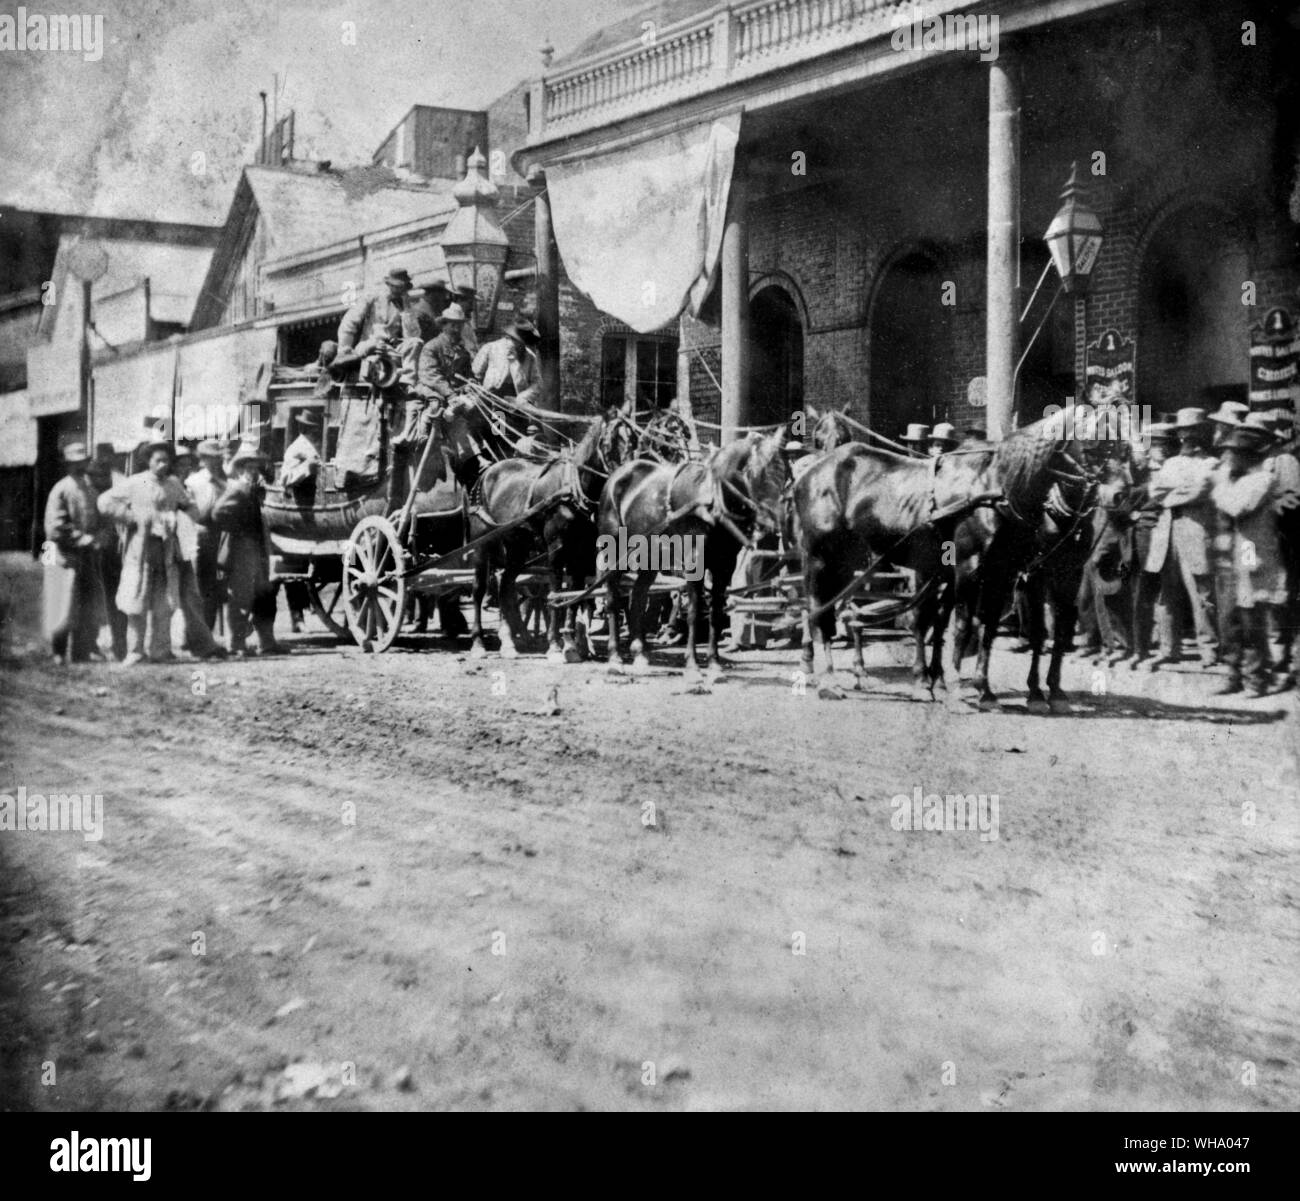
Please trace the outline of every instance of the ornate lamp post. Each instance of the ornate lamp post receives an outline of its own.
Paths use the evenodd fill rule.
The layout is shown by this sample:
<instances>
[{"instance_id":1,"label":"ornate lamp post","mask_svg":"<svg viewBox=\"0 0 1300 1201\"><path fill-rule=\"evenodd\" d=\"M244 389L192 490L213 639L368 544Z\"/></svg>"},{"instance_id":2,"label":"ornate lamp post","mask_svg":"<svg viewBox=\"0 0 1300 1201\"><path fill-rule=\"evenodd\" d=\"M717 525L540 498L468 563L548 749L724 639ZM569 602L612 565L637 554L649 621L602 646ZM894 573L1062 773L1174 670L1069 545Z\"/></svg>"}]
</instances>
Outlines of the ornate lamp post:
<instances>
[{"instance_id":1,"label":"ornate lamp post","mask_svg":"<svg viewBox=\"0 0 1300 1201\"><path fill-rule=\"evenodd\" d=\"M475 326L480 334L491 328L495 313L496 301L509 244L495 213L499 200L498 189L488 177L486 157L476 148L468 161L465 178L453 189L453 195L460 206L446 227L440 241L453 289L465 286L475 289Z\"/></svg>"},{"instance_id":2,"label":"ornate lamp post","mask_svg":"<svg viewBox=\"0 0 1300 1201\"><path fill-rule=\"evenodd\" d=\"M1085 295L1092 270L1097 260L1103 241L1102 227L1099 218L1079 197L1087 190L1079 180L1076 162L1062 193L1063 203L1049 225L1044 238L1065 291L1077 297Z\"/></svg>"}]
</instances>

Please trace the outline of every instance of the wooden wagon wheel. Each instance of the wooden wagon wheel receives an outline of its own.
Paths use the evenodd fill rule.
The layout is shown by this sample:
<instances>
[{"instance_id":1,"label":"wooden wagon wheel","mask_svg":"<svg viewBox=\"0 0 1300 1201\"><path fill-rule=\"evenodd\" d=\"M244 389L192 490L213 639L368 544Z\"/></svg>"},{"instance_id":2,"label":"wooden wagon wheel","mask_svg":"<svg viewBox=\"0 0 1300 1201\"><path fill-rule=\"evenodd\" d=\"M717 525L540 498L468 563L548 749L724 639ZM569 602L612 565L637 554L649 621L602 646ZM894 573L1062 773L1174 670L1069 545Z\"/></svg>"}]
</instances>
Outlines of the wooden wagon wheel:
<instances>
[{"instance_id":1,"label":"wooden wagon wheel","mask_svg":"<svg viewBox=\"0 0 1300 1201\"><path fill-rule=\"evenodd\" d=\"M406 583L403 575L409 563L393 524L382 516L369 516L358 523L344 549L343 576L344 609L349 630L363 651L381 653L390 647L401 627L406 599Z\"/></svg>"},{"instance_id":2,"label":"wooden wagon wheel","mask_svg":"<svg viewBox=\"0 0 1300 1201\"><path fill-rule=\"evenodd\" d=\"M313 571L305 583L313 611L325 627L339 639L347 639L350 635L345 612L343 575L341 563L337 577L317 574L313 563Z\"/></svg>"}]
</instances>

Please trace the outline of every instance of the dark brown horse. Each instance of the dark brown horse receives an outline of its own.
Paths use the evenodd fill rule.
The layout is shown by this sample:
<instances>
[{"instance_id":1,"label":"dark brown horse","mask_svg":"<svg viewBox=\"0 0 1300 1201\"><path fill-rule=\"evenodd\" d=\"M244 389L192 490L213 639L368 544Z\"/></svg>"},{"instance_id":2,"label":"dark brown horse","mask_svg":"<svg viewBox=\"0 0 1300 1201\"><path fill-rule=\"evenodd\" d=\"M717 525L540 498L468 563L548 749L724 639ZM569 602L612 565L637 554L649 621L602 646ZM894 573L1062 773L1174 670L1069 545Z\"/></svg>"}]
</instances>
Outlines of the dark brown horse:
<instances>
[{"instance_id":1,"label":"dark brown horse","mask_svg":"<svg viewBox=\"0 0 1300 1201\"><path fill-rule=\"evenodd\" d=\"M951 609L956 560L953 545L955 527L977 504L989 500L994 486L990 469L992 453L943 456L932 460L911 459L852 441L821 457L801 475L793 490L793 532L800 547L809 612L803 656L804 670L811 675L815 668L815 645L821 645L826 671L819 694L831 699L842 695L835 684L830 643L835 631L836 604L850 595L866 570L894 566L916 572L914 678L924 699L934 699L935 688L943 688L942 641ZM859 643L854 669L860 680L864 670Z\"/></svg>"},{"instance_id":2,"label":"dark brown horse","mask_svg":"<svg viewBox=\"0 0 1300 1201\"><path fill-rule=\"evenodd\" d=\"M780 499L790 473L782 451L789 432L783 427L773 435L750 434L721 448L707 461L671 465L636 459L614 471L601 497L598 534L620 546L663 544L671 538L678 549L701 548L703 561L685 564L689 576L686 590L687 616L686 669L696 669L696 618L703 600L705 570L711 580L708 662L711 667L722 667L717 643L726 618L726 593L742 546L781 527ZM634 666L643 669L650 665L643 640L647 595L660 568L605 561L609 607L609 663L619 665L618 625L621 608L620 577L626 567L636 575L626 613Z\"/></svg>"},{"instance_id":3,"label":"dark brown horse","mask_svg":"<svg viewBox=\"0 0 1300 1201\"><path fill-rule=\"evenodd\" d=\"M971 634L978 640L977 663L973 684L980 709L997 709L999 703L988 682L989 661L996 630L1019 579L1026 591L1031 662L1027 682L1029 711L1039 713L1066 711L1067 699L1060 687L1061 661L1075 631L1079 587L1094 541L1095 476L1086 468L1082 444L1066 434L1060 414L1013 432L993 448L993 475L1002 498L995 508L977 510L960 522L956 531L957 574L956 599L960 613L954 639L958 669ZM1048 696L1041 692L1039 670L1046 633L1045 610L1050 605L1053 618L1053 643L1047 676Z\"/></svg>"},{"instance_id":4,"label":"dark brown horse","mask_svg":"<svg viewBox=\"0 0 1300 1201\"><path fill-rule=\"evenodd\" d=\"M595 569L595 510L609 471L601 450L604 422L596 418L576 447L544 463L514 457L493 464L482 475L471 514L470 536L475 539L536 509L534 516L477 551L471 654L484 654L481 618L482 606L492 569L500 569L500 635L502 657L515 658L524 634L515 582L530 562L544 557L554 585L580 589ZM552 606L548 626L549 659L574 663L581 657L576 643L574 607L567 608L562 640L559 611Z\"/></svg>"}]
</instances>

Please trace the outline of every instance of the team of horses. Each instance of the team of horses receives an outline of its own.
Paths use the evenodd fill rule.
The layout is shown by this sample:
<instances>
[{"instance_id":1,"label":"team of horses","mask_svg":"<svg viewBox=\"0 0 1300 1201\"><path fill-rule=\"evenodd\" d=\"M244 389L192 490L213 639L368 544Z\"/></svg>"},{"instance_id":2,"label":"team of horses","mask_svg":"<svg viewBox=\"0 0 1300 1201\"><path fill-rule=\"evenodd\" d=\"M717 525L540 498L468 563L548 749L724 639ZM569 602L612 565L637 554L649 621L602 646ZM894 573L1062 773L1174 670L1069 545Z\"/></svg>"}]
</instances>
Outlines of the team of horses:
<instances>
[{"instance_id":1,"label":"team of horses","mask_svg":"<svg viewBox=\"0 0 1300 1201\"><path fill-rule=\"evenodd\" d=\"M649 666L645 620L656 568L637 569L625 596L623 565L598 560L599 535L697 538L706 568L684 582L687 670L697 669L696 616L708 605L707 665L722 670L719 642L727 620L727 591L741 551L782 537L801 557L806 604L803 668L812 677L821 658L820 696L838 698L831 647L840 604L880 568L907 569L916 585L898 611L909 613L915 648L913 674L918 697L933 700L946 690L942 657L945 634L955 613L953 669L973 650L975 699L982 709L998 706L989 684L989 660L997 629L1018 582L1025 592L1030 663L1027 685L1030 712L1062 711L1067 701L1060 685L1062 656L1073 638L1080 581L1098 537L1097 476L1060 416L1029 425L994 443L969 441L937 458L914 457L854 440L842 414L809 412L815 460L794 481L785 452L788 428L750 432L703 457L689 457L687 440L675 426L647 436L615 409L595 418L551 418L572 436L570 448L544 461L513 457L501 423L484 403L468 402L450 409L440 452L471 495L471 536L512 526L477 552L472 635L474 653L483 653L482 606L492 572L499 572L501 653L514 658L526 637L514 581L532 565L543 564L572 600L549 609L548 657L572 663L584 655L574 622L578 604L603 589L607 600L609 663L621 665L621 631L625 626L633 667ZM1039 678L1051 611L1053 636L1044 694ZM865 671L858 637L854 665L860 684Z\"/></svg>"}]
</instances>

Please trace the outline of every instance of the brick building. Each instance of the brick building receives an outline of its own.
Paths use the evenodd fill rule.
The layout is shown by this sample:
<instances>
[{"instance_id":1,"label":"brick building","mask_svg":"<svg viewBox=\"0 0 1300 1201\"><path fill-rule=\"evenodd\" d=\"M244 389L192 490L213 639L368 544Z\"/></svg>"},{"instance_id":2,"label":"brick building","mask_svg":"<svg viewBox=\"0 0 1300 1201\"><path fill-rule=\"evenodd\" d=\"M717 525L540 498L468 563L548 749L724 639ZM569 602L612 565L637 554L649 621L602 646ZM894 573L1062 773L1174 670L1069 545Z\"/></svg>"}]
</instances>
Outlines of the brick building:
<instances>
[{"instance_id":1,"label":"brick building","mask_svg":"<svg viewBox=\"0 0 1300 1201\"><path fill-rule=\"evenodd\" d=\"M1082 390L1086 350L1108 330L1135 346L1134 400L1158 412L1246 393L1251 329L1274 304L1299 310L1300 21L1294 5L1123 0L903 5L872 0L785 0L727 5L656 4L557 64L531 86L528 141L513 159L518 171L549 179L642 145L652 154L669 138L739 115L718 281L699 310L640 334L596 312L557 271L562 390L568 404L588 404L626 379L633 356L657 375L663 352L678 355L674 389L700 419L729 426L780 421L804 403L841 407L889 435L910 421L1023 422ZM1074 162L1105 238L1086 291L1061 294L1043 238ZM560 186L551 187L560 263L586 248L565 244ZM632 231L609 222L610 258ZM925 23L959 16L984 19L984 26ZM588 190L587 205L609 199Z\"/></svg>"}]
</instances>

